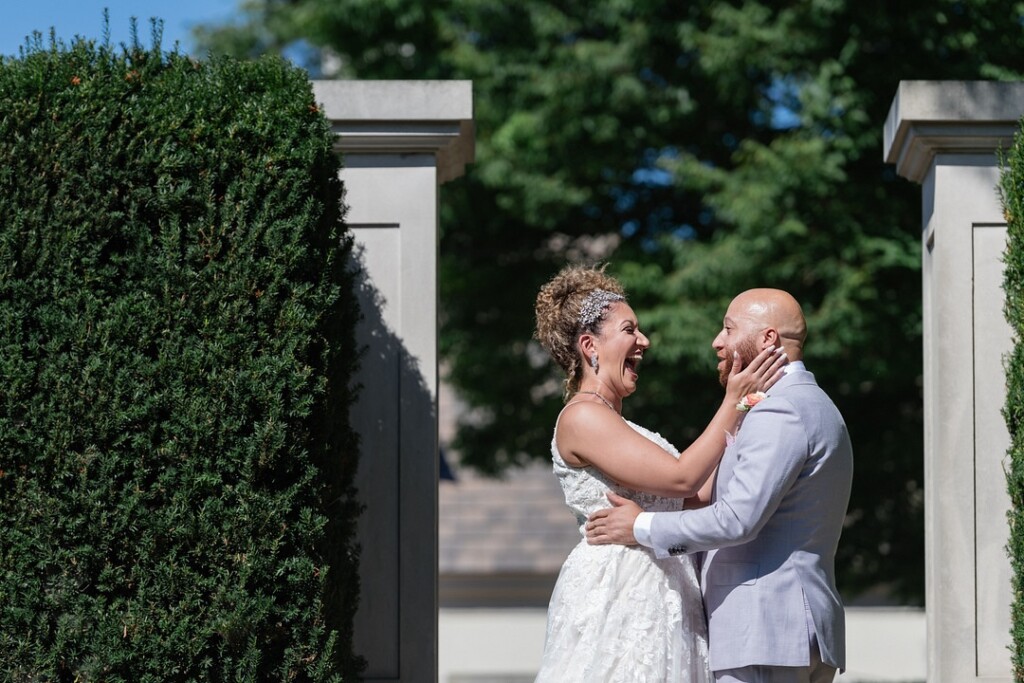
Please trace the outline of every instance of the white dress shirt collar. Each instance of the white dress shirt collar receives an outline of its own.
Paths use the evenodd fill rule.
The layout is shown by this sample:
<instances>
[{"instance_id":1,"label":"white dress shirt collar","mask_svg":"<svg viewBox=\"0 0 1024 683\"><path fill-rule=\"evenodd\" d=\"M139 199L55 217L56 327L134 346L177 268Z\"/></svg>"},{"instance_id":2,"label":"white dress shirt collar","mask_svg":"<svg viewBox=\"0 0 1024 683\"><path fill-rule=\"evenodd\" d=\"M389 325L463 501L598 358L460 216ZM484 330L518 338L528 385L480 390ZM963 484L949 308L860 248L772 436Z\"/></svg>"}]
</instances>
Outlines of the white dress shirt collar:
<instances>
[{"instance_id":1,"label":"white dress shirt collar","mask_svg":"<svg viewBox=\"0 0 1024 683\"><path fill-rule=\"evenodd\" d=\"M798 360L794 361L789 361L783 368L783 374L789 374L790 372L801 371L806 371L806 366L802 360Z\"/></svg>"}]
</instances>

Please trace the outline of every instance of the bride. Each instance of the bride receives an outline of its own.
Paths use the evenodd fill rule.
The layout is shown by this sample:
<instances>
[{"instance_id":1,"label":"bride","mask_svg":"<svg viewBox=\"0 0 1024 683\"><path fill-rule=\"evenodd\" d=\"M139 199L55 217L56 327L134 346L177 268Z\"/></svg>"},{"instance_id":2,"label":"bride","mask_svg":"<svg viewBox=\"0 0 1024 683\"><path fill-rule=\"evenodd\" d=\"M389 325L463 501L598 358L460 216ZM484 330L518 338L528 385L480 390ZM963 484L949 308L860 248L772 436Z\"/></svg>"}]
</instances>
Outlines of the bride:
<instances>
[{"instance_id":1,"label":"bride","mask_svg":"<svg viewBox=\"0 0 1024 683\"><path fill-rule=\"evenodd\" d=\"M779 376L785 357L767 348L743 370L734 358L723 403L702 435L681 454L660 435L621 418L622 400L637 389L638 365L650 344L625 298L622 285L599 269L570 265L541 288L536 301L536 337L566 374L566 404L556 422L552 447L553 468L582 532L589 513L608 506L607 491L635 500L646 511L680 510L684 498L696 497L699 505L710 500L710 479L726 446L726 435L734 432L742 415L737 403L751 392L767 389ZM584 538L565 560L549 604L546 643L537 683L704 683L710 680L706 625L694 559L688 555L658 559L644 546L588 545Z\"/></svg>"}]
</instances>

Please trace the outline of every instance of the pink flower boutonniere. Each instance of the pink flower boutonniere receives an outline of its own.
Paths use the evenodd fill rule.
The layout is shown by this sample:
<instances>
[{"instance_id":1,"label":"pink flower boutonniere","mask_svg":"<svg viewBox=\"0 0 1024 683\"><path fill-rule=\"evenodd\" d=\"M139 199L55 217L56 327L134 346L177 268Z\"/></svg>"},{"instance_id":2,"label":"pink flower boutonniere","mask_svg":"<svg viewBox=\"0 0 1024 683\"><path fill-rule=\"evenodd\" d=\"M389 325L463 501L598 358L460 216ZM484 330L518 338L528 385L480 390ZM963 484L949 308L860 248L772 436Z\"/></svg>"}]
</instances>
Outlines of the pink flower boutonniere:
<instances>
[{"instance_id":1,"label":"pink flower boutonniere","mask_svg":"<svg viewBox=\"0 0 1024 683\"><path fill-rule=\"evenodd\" d=\"M741 399L735 406L737 411L742 412L747 412L758 403L768 397L764 392L759 392L748 394Z\"/></svg>"}]
</instances>

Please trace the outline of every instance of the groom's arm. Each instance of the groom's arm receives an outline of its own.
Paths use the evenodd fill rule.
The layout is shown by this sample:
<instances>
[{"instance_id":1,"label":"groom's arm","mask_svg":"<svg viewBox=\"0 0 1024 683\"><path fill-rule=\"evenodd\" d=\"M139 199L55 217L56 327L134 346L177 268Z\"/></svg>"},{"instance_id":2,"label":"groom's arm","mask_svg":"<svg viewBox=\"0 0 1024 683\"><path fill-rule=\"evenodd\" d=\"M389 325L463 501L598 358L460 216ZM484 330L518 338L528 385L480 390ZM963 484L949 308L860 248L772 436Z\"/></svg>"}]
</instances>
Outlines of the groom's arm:
<instances>
[{"instance_id":1,"label":"groom's arm","mask_svg":"<svg viewBox=\"0 0 1024 683\"><path fill-rule=\"evenodd\" d=\"M808 444L806 434L796 412L788 401L775 396L776 400L763 402L746 416L737 445L736 461L730 479L713 504L704 508L679 512L642 513L638 506L616 503L616 507L595 512L587 523L587 540L593 544L615 543L631 545L636 542L654 549L658 557L701 551L744 543L756 536L798 476L807 458Z\"/></svg>"},{"instance_id":2,"label":"groom's arm","mask_svg":"<svg viewBox=\"0 0 1024 683\"><path fill-rule=\"evenodd\" d=\"M585 528L588 543L595 545L611 544L626 545L642 545L653 549L657 557L662 558L672 556L668 550L656 546L651 539L651 525L655 514L674 514L642 512L636 504L613 493L607 494L614 507L600 510L592 513Z\"/></svg>"},{"instance_id":3,"label":"groom's arm","mask_svg":"<svg viewBox=\"0 0 1024 683\"><path fill-rule=\"evenodd\" d=\"M657 557L668 557L670 553L652 545L650 527L654 514L673 514L643 512L636 504L609 492L608 497L615 507L599 510L591 514L585 527L587 540L592 545L612 544L627 545L641 545L654 548Z\"/></svg>"},{"instance_id":4,"label":"groom's arm","mask_svg":"<svg viewBox=\"0 0 1024 683\"><path fill-rule=\"evenodd\" d=\"M650 523L649 541L658 556L696 552L741 544L756 537L798 477L807 460L809 449L807 435L798 415L789 401L776 396L760 404L745 417L736 445L735 461L730 478L719 490L716 501L708 507L676 513L653 513L639 524Z\"/></svg>"},{"instance_id":5,"label":"groom's arm","mask_svg":"<svg viewBox=\"0 0 1024 683\"><path fill-rule=\"evenodd\" d=\"M585 528L588 542L595 545L608 544L653 546L650 529L654 513L642 512L640 507L632 501L610 492L606 495L614 507L599 510L591 514ZM668 557L668 552L660 552L659 557Z\"/></svg>"},{"instance_id":6,"label":"groom's arm","mask_svg":"<svg viewBox=\"0 0 1024 683\"><path fill-rule=\"evenodd\" d=\"M596 545L607 544L630 545L636 545L638 540L634 535L634 523L638 516L648 515L651 513L642 513L641 508L634 502L609 491L607 496L613 507L599 510L591 514L585 527L588 543Z\"/></svg>"}]
</instances>

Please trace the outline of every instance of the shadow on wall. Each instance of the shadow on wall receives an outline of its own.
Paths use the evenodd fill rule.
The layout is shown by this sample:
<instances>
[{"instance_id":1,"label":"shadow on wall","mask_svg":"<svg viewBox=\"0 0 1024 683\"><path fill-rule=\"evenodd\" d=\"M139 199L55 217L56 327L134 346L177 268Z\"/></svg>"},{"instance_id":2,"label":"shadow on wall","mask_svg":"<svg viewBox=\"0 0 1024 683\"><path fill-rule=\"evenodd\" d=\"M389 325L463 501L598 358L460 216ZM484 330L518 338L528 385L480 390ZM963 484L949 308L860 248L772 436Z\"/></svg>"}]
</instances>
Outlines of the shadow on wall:
<instances>
[{"instance_id":1,"label":"shadow on wall","mask_svg":"<svg viewBox=\"0 0 1024 683\"><path fill-rule=\"evenodd\" d=\"M359 438L361 455L356 480L359 502L365 507L358 523L360 598L355 620L354 649L369 662L364 677L399 678L401 666L400 655L414 649L401 642L413 633L403 631L400 606L410 600L430 599L432 612L437 604L433 595L422 595L436 585L435 512L438 465L436 407L432 392L415 358L394 328L402 325L401 272L392 259L397 250L388 251L390 241L398 241L398 225L357 226L351 266L356 270L355 289L362 316L355 335L360 361L358 396L349 416ZM415 634L431 641L422 645L434 649L434 630L423 626ZM389 258L389 268L371 260Z\"/></svg>"}]
</instances>

